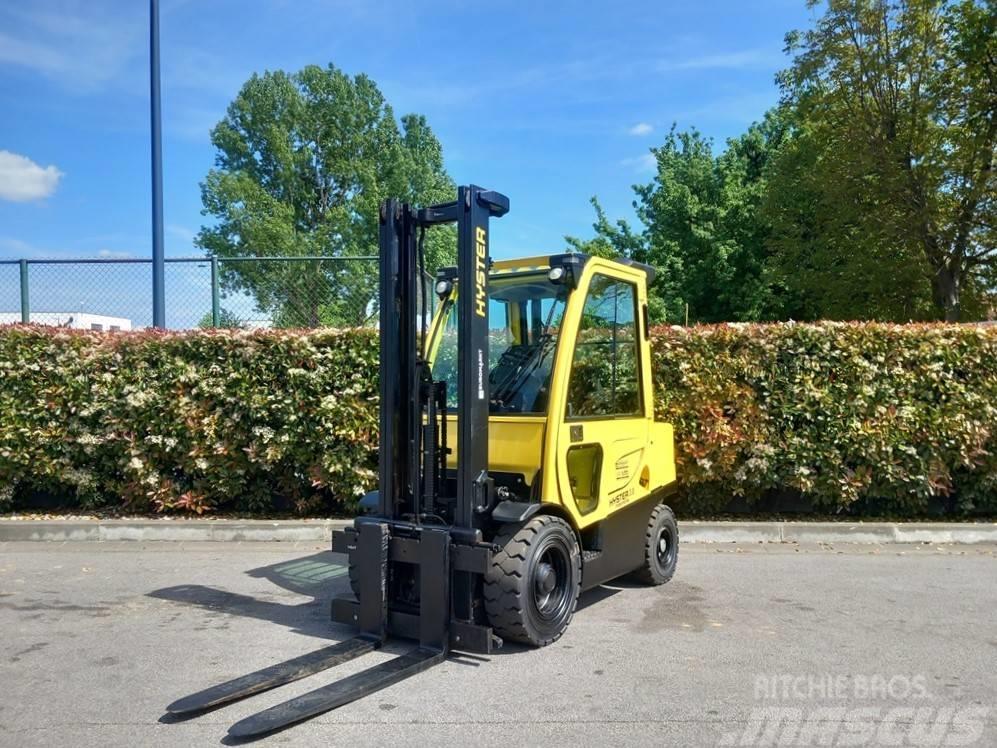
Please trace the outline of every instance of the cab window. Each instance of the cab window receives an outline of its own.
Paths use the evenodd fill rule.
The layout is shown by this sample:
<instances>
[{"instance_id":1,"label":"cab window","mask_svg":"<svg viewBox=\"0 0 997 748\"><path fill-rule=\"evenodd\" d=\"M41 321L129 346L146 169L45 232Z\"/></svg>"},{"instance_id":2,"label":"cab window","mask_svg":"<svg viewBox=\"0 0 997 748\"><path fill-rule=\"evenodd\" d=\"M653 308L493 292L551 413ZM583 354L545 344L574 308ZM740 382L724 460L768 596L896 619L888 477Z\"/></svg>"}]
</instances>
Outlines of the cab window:
<instances>
[{"instance_id":1,"label":"cab window","mask_svg":"<svg viewBox=\"0 0 997 748\"><path fill-rule=\"evenodd\" d=\"M567 399L567 418L639 416L642 412L638 355L637 300L636 287L631 283L597 274L591 280L576 338Z\"/></svg>"},{"instance_id":2,"label":"cab window","mask_svg":"<svg viewBox=\"0 0 997 748\"><path fill-rule=\"evenodd\" d=\"M566 289L549 281L546 273L533 272L492 277L489 282L489 410L491 414L542 414L546 412L552 365L555 355L558 334L567 296ZM432 369L434 378L447 381L448 408L457 408L457 307L454 303L447 311Z\"/></svg>"}]
</instances>

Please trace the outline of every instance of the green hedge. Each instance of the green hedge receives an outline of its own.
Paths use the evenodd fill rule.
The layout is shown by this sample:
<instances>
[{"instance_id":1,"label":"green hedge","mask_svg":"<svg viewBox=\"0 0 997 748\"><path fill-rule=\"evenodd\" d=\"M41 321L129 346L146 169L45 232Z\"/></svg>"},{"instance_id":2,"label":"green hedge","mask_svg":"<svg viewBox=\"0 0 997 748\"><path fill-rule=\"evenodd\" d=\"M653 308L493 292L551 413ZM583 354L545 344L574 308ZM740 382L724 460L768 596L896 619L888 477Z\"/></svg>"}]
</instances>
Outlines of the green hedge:
<instances>
[{"instance_id":1,"label":"green hedge","mask_svg":"<svg viewBox=\"0 0 997 748\"><path fill-rule=\"evenodd\" d=\"M227 511L324 515L353 511L355 499L376 483L377 335L369 330L286 332L97 333L14 326L0 328L0 506L40 493L56 495L84 508L112 505L139 511L190 512ZM676 425L682 493L678 501L687 512L720 511L734 496L748 505L775 492L799 492L818 512L921 513L937 505L955 513L997 511L997 329L941 325L791 324L654 329L657 414Z\"/></svg>"},{"instance_id":2,"label":"green hedge","mask_svg":"<svg viewBox=\"0 0 997 748\"><path fill-rule=\"evenodd\" d=\"M74 497L83 508L122 503L134 510L201 512L212 510L322 514L349 509L354 498L376 481L377 391L376 373L377 337L369 331L276 332L96 333L29 327L0 327L0 500L35 490Z\"/></svg>"},{"instance_id":3,"label":"green hedge","mask_svg":"<svg viewBox=\"0 0 997 748\"><path fill-rule=\"evenodd\" d=\"M722 325L690 328L658 328L654 333L657 414L675 424L685 504L699 511L719 510L735 495L749 505L770 492L800 492L814 510L827 513L858 509L867 514L917 514L939 509L954 513L997 511L997 327L855 323L789 324L773 325Z\"/></svg>"}]
</instances>

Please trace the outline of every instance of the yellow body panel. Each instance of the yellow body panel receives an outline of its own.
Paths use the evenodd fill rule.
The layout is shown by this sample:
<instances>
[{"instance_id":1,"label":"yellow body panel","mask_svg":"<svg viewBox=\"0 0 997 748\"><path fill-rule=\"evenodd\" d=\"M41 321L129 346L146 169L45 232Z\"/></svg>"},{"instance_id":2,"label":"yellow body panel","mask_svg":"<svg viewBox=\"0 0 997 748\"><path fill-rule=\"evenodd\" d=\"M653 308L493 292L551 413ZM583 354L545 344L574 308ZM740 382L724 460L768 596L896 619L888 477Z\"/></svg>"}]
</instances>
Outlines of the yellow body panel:
<instances>
[{"instance_id":1,"label":"yellow body panel","mask_svg":"<svg viewBox=\"0 0 997 748\"><path fill-rule=\"evenodd\" d=\"M538 416L504 416L494 415L489 418L489 470L522 474L526 483L531 486L541 465L541 455L546 418ZM456 415L447 417L448 427L448 442L451 446L452 451L447 457L448 468L457 469L457 432Z\"/></svg>"},{"instance_id":2,"label":"yellow body panel","mask_svg":"<svg viewBox=\"0 0 997 748\"><path fill-rule=\"evenodd\" d=\"M632 416L569 418L565 411L577 337L590 282L595 274L632 283L636 289L638 310L647 304L646 277L644 270L593 256L586 263L576 288L569 295L560 327L556 353L552 368L546 417L533 415L492 415L489 419L489 470L521 474L529 486L539 475L541 501L561 505L578 529L589 527L628 505L675 481L674 441L672 425L654 421L650 347L643 324L638 319L637 348L642 396L640 407ZM491 268L494 278L509 273L549 269L547 256L495 262ZM448 467L456 467L456 417L450 416L448 441L453 451L448 457ZM432 325L433 333L443 328L444 316L451 305L445 304ZM430 348L430 357L435 358L439 337L434 333Z\"/></svg>"}]
</instances>

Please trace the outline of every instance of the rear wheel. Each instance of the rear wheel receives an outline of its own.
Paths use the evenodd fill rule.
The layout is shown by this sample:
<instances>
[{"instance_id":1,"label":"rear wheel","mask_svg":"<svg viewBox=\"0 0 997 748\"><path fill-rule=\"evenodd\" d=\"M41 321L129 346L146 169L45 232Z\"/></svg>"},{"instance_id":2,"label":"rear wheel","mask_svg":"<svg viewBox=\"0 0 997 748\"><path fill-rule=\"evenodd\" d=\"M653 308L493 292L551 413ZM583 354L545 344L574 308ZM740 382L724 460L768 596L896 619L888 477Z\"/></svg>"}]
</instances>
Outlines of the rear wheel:
<instances>
[{"instance_id":1,"label":"rear wheel","mask_svg":"<svg viewBox=\"0 0 997 748\"><path fill-rule=\"evenodd\" d=\"M658 504L652 512L647 525L645 535L644 562L632 575L635 579L646 584L657 586L668 582L675 573L678 556L678 526L673 511L664 504Z\"/></svg>"},{"instance_id":2,"label":"rear wheel","mask_svg":"<svg viewBox=\"0 0 997 748\"><path fill-rule=\"evenodd\" d=\"M493 556L492 566L484 580L485 607L491 625L502 638L534 646L544 646L558 639L569 625L577 603L581 580L581 556L574 530L563 520L555 516L539 515L520 525L512 525L503 529L492 541L501 548Z\"/></svg>"}]
</instances>

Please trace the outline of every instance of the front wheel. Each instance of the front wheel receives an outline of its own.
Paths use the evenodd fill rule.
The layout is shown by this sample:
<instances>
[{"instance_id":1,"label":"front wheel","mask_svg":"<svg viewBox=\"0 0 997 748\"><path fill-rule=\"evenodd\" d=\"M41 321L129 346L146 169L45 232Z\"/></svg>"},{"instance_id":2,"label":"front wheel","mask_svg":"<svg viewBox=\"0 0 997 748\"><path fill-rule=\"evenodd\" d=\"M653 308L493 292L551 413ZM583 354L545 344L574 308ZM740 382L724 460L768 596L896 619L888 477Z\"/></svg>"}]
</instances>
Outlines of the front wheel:
<instances>
[{"instance_id":1,"label":"front wheel","mask_svg":"<svg viewBox=\"0 0 997 748\"><path fill-rule=\"evenodd\" d=\"M658 504L652 512L647 525L644 540L644 563L632 574L636 580L654 586L661 585L669 581L675 573L678 557L678 545L679 537L676 519L672 510L664 504Z\"/></svg>"},{"instance_id":2,"label":"front wheel","mask_svg":"<svg viewBox=\"0 0 997 748\"><path fill-rule=\"evenodd\" d=\"M581 583L581 554L575 533L565 521L555 516L539 515L520 525L512 525L503 529L492 541L501 548L493 556L492 565L484 580L485 607L491 626L502 638L538 647L547 645L557 640L567 628L576 607Z\"/></svg>"}]
</instances>

